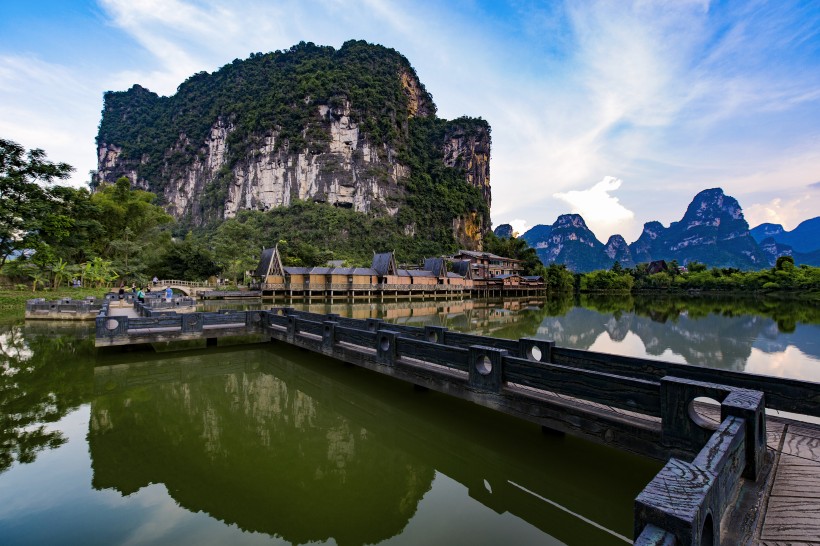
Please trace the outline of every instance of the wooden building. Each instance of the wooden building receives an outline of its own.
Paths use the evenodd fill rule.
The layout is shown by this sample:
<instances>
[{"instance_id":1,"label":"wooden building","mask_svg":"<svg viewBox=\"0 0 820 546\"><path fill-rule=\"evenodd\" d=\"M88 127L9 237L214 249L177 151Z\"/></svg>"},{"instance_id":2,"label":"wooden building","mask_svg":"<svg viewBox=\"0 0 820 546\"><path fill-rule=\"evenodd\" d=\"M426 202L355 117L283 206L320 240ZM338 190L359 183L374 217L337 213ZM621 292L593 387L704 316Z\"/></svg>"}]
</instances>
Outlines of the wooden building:
<instances>
[{"instance_id":1,"label":"wooden building","mask_svg":"<svg viewBox=\"0 0 820 546\"><path fill-rule=\"evenodd\" d=\"M464 261L469 261L474 279L485 279L505 275L520 274L523 269L522 261L510 258L500 256L490 253L477 251L460 250L448 259L453 262Z\"/></svg>"}]
</instances>

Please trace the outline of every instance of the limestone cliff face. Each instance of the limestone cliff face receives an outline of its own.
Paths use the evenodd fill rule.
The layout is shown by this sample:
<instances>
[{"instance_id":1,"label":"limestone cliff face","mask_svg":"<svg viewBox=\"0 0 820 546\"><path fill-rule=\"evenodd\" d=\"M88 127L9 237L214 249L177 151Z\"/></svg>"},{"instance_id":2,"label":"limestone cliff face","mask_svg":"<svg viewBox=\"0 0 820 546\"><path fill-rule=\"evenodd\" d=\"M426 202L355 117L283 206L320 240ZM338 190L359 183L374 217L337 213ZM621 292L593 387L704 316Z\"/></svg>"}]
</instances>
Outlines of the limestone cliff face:
<instances>
[{"instance_id":1,"label":"limestone cliff face","mask_svg":"<svg viewBox=\"0 0 820 546\"><path fill-rule=\"evenodd\" d=\"M326 150L315 154L308 150L290 150L287 145L279 146L277 132L260 137L258 146L250 149L243 159L230 166L228 159L228 138L235 127L221 118L215 121L205 142L201 143L191 164L179 167L170 160L195 144L183 133L173 148L167 151L162 166L163 177L170 181L161 189L168 212L177 218L190 217L201 220L201 198L209 190L216 190L223 196L222 217L231 218L241 209L266 210L274 207L287 206L295 199L323 202L367 213L377 206L392 214L396 212L395 202L400 196L399 182L408 175L408 168L395 161L396 151L385 145L374 146L360 133L358 124L350 119L348 102L341 109L333 109L326 105L317 106L316 117L327 130ZM127 175L139 187L151 190L149 181L137 174L139 165L147 163L148 157L139 162L118 160L120 149L115 145L100 143L98 177L100 182L110 182Z\"/></svg>"},{"instance_id":2,"label":"limestone cliff face","mask_svg":"<svg viewBox=\"0 0 820 546\"><path fill-rule=\"evenodd\" d=\"M231 64L212 74L201 73L183 84L175 96L162 98L138 85L123 93L107 93L98 139L98 167L95 183L110 183L125 175L134 186L157 193L170 215L197 225L234 216L241 210L265 210L288 206L296 200L309 200L372 214L396 216L408 197L408 180L413 173L411 164L425 168L430 161L411 161L414 117L444 122L443 131L430 144L439 160L480 192L488 211L491 201L490 174L490 130L485 121L462 118L449 122L435 119L436 106L408 62L395 51L352 41L339 51L303 44L287 52L258 56ZM471 206L453 213L452 234L462 247L476 248L488 226L488 215ZM289 72L297 62L325 67L317 76L294 76ZM243 88L257 78L258 89L272 94L270 100L249 104L254 94ZM268 81L281 77L292 101L286 103L283 92L270 91ZM320 96L340 85L335 79L342 78L349 89ZM409 225L404 230L412 233L417 226ZM374 69L367 71L374 62L382 63Z\"/></svg>"},{"instance_id":3,"label":"limestone cliff face","mask_svg":"<svg viewBox=\"0 0 820 546\"><path fill-rule=\"evenodd\" d=\"M469 131L459 126L455 126L451 130L447 131L443 148L445 165L464 171L466 180L472 186L480 189L487 205L491 206L490 171L490 135L488 130L481 128L477 130Z\"/></svg>"}]
</instances>

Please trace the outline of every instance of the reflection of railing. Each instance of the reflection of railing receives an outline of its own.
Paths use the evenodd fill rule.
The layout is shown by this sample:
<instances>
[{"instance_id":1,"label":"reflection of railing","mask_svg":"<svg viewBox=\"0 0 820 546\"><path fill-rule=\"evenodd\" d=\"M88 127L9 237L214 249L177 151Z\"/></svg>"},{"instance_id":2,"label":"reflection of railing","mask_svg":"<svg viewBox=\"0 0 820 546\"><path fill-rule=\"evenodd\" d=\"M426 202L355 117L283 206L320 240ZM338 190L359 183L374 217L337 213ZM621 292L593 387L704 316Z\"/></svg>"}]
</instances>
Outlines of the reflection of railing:
<instances>
[{"instance_id":1,"label":"reflection of railing","mask_svg":"<svg viewBox=\"0 0 820 546\"><path fill-rule=\"evenodd\" d=\"M262 294L261 290L239 290L229 291L211 290L209 291L200 291L197 296L204 299L229 298L260 298Z\"/></svg>"},{"instance_id":2,"label":"reflection of railing","mask_svg":"<svg viewBox=\"0 0 820 546\"><path fill-rule=\"evenodd\" d=\"M97 320L97 343L103 345L155 340L166 341L198 335L205 338L255 333L458 397L558 430L668 462L635 501L635 544L705 544L718 535L721 518L732 501L742 478L759 480L766 453L766 408L820 416L817 384L561 348L548 341L533 339L507 340L460 333L433 326L421 328L386 323L376 319L359 320L276 307L269 311L175 314L137 319L99 316ZM719 425L712 427L694 411L694 400L700 396L717 400L720 410Z\"/></svg>"}]
</instances>

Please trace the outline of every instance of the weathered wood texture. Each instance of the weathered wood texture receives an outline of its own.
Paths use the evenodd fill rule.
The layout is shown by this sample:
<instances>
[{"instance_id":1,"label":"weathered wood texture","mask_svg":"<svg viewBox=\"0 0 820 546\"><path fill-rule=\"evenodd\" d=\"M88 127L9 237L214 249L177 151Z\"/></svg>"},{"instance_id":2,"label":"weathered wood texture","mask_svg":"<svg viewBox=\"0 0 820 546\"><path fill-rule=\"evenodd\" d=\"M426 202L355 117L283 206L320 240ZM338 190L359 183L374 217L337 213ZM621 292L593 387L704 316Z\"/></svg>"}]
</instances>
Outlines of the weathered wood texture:
<instances>
[{"instance_id":1,"label":"weathered wood texture","mask_svg":"<svg viewBox=\"0 0 820 546\"><path fill-rule=\"evenodd\" d=\"M796 424L792 422L786 425L780 445L770 495L763 506L765 510L760 528L759 543L767 545L793 544L820 545L820 428Z\"/></svg>"}]
</instances>

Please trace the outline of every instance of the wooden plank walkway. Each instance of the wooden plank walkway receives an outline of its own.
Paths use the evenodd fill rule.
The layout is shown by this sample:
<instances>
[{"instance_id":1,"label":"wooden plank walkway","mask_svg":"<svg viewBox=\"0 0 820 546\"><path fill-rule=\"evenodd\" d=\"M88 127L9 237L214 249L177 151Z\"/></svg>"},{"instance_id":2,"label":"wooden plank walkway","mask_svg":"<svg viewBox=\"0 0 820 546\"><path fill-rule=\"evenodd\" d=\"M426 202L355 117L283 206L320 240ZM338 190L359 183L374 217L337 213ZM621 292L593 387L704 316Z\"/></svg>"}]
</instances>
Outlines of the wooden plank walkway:
<instances>
[{"instance_id":1,"label":"wooden plank walkway","mask_svg":"<svg viewBox=\"0 0 820 546\"><path fill-rule=\"evenodd\" d=\"M820 426L793 422L780 423L776 421L772 424L783 428L773 436L778 442L774 452L774 459L769 491L764 497L765 504L759 507L763 514L754 543L765 546L800 545L820 545Z\"/></svg>"}]
</instances>

